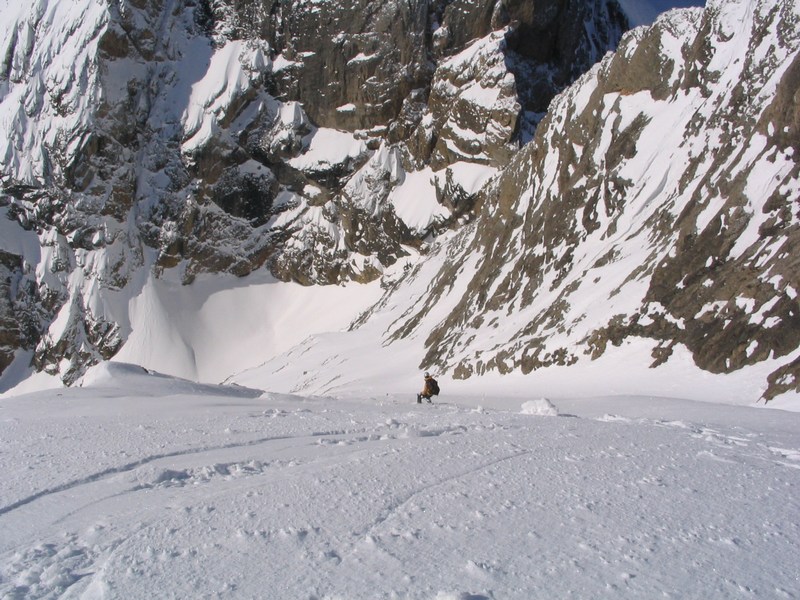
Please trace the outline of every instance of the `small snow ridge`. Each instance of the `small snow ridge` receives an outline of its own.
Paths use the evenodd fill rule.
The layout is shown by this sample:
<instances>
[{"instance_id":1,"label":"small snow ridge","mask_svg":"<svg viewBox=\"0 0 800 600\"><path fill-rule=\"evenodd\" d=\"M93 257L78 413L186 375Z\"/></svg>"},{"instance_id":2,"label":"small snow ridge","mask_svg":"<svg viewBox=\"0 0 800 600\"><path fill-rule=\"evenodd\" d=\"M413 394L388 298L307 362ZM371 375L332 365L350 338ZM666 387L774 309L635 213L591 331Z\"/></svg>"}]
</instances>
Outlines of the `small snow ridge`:
<instances>
[{"instance_id":1,"label":"small snow ridge","mask_svg":"<svg viewBox=\"0 0 800 600\"><path fill-rule=\"evenodd\" d=\"M459 592L447 592L441 591L435 596L435 600L490 600L490 596Z\"/></svg>"},{"instance_id":2,"label":"small snow ridge","mask_svg":"<svg viewBox=\"0 0 800 600\"><path fill-rule=\"evenodd\" d=\"M109 361L100 363L88 371L81 380L80 387L129 390L135 390L137 394L150 396L188 394L196 395L246 397L253 398L262 395L264 391L238 386L202 384L148 370L138 365L126 363Z\"/></svg>"},{"instance_id":3,"label":"small snow ridge","mask_svg":"<svg viewBox=\"0 0 800 600\"><path fill-rule=\"evenodd\" d=\"M546 398L542 398L534 400L528 401L523 404L521 408L521 414L541 416L558 416L559 412L557 408Z\"/></svg>"},{"instance_id":4,"label":"small snow ridge","mask_svg":"<svg viewBox=\"0 0 800 600\"><path fill-rule=\"evenodd\" d=\"M607 413L602 416L597 418L597 421L604 422L619 422L628 423L632 422L632 419L617 415Z\"/></svg>"},{"instance_id":5,"label":"small snow ridge","mask_svg":"<svg viewBox=\"0 0 800 600\"><path fill-rule=\"evenodd\" d=\"M298 465L295 461L277 461L266 463L256 460L250 460L245 462L223 463L218 463L186 469L156 468L143 468L136 475L136 481L138 485L133 489L138 490L169 487L181 487L208 483L215 479L220 478L227 480L264 474L271 468L280 467L290 467Z\"/></svg>"}]
</instances>

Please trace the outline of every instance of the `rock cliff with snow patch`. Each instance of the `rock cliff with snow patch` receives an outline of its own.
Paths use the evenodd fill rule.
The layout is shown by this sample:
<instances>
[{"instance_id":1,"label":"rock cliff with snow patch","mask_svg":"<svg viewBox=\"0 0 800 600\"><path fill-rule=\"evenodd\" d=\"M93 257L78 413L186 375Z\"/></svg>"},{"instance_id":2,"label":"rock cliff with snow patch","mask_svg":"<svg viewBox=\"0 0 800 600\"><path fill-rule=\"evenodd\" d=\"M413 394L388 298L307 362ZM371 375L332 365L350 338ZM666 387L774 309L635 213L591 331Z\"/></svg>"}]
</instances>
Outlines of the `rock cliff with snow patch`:
<instances>
[{"instance_id":1,"label":"rock cliff with snow patch","mask_svg":"<svg viewBox=\"0 0 800 600\"><path fill-rule=\"evenodd\" d=\"M800 264L792 249L800 245L800 144L798 82L800 63L800 11L794 2L718 0L701 9L673 10L650 27L633 30L625 36L616 54L607 57L552 103L534 138L481 193L477 219L438 251L449 256L431 288L389 331L394 339L422 333L428 350L422 365L463 377L492 371L525 371L597 358L609 347L635 337L652 340L652 366L668 361L676 345L688 347L699 368L725 374L767 360L773 370L764 385L765 399L800 386ZM446 318L439 321L428 317L456 280L470 282Z\"/></svg>"}]
</instances>

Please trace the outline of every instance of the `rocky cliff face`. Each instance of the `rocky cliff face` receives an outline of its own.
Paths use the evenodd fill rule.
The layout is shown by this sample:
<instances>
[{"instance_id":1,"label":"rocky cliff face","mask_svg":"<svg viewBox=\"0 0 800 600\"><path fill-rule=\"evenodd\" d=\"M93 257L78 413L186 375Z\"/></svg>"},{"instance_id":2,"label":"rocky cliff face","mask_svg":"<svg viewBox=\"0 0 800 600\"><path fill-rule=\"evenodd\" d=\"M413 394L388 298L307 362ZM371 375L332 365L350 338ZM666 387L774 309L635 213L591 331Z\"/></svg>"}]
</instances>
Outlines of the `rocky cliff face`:
<instances>
[{"instance_id":1,"label":"rocky cliff face","mask_svg":"<svg viewBox=\"0 0 800 600\"><path fill-rule=\"evenodd\" d=\"M706 8L670 12L651 28L635 30L624 37L618 51L604 60L554 101L533 139L481 193L477 218L444 251L450 256L432 289L390 332L395 339L430 330L424 364L463 378L493 370L526 372L553 364L566 365L600 356L608 347L632 338L651 339L653 367L668 361L676 345L688 347L697 365L713 373L728 373L761 361L770 361L773 371L764 385L764 399L800 387L800 265L794 249L800 244L800 138L799 134L800 11L794 2L716 0ZM470 282L446 319L433 323L428 312L448 295L450 281Z\"/></svg>"},{"instance_id":2,"label":"rocky cliff face","mask_svg":"<svg viewBox=\"0 0 800 600\"><path fill-rule=\"evenodd\" d=\"M416 0L412 2L224 0L81 0L69 3L39 0L29 5L4 5L0 78L2 207L7 217L40 239L38 255L4 244L2 266L3 366L19 351L28 351L34 366L73 381L89 363L114 355L130 331L125 308L115 298L136 293L145 271L191 281L200 273L246 274L265 267L281 279L317 284L372 280L436 227L446 226L471 207L476 189L463 185L448 167L466 161L498 169L529 135L553 95L617 44L625 23L613 0L572 1ZM389 198L408 173L430 169L438 207L427 222L403 220ZM12 325L26 314L25 327Z\"/></svg>"}]
</instances>

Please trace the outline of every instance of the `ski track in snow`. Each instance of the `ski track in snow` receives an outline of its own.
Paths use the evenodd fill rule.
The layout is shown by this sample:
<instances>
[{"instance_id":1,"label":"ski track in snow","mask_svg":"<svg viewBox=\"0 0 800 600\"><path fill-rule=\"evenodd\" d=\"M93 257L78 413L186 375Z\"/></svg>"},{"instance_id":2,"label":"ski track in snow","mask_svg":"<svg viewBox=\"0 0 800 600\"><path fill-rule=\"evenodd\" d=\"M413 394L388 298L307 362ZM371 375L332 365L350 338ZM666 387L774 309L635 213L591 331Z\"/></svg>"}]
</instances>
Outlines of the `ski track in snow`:
<instances>
[{"instance_id":1,"label":"ski track in snow","mask_svg":"<svg viewBox=\"0 0 800 600\"><path fill-rule=\"evenodd\" d=\"M800 545L800 439L780 411L758 411L758 427L732 426L714 415L729 408L708 404L705 421L639 416L630 414L630 406L598 417L570 407L578 416L545 417L452 404L412 405L397 397L356 401L284 397L230 398L175 396L109 399L87 389L0 400L0 465L8 477L0 511L0 592L3 598L276 597L309 598L379 598L686 597L797 597L796 559Z\"/></svg>"}]
</instances>

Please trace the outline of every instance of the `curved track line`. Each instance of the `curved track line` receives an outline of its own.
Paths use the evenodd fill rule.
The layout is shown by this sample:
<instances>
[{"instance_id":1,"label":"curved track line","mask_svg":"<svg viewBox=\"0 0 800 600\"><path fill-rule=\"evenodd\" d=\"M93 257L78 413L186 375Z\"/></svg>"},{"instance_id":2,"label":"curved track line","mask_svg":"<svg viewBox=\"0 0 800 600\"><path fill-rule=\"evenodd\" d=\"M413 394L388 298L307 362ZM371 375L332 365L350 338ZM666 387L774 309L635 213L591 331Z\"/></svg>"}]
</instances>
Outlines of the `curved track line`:
<instances>
[{"instance_id":1,"label":"curved track line","mask_svg":"<svg viewBox=\"0 0 800 600\"><path fill-rule=\"evenodd\" d=\"M290 435L261 438L247 442L180 450L146 457L133 462L103 470L82 478L73 480L41 491L0 508L0 516L4 515L49 495L70 490L79 486L96 482L108 476L129 472L146 464L163 459L215 451L250 447L274 441L342 435L349 435L366 431L349 431L336 430L315 432L305 435Z\"/></svg>"}]
</instances>

